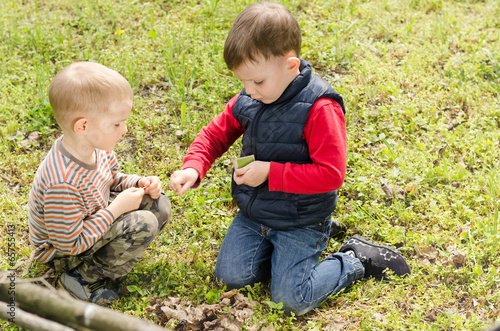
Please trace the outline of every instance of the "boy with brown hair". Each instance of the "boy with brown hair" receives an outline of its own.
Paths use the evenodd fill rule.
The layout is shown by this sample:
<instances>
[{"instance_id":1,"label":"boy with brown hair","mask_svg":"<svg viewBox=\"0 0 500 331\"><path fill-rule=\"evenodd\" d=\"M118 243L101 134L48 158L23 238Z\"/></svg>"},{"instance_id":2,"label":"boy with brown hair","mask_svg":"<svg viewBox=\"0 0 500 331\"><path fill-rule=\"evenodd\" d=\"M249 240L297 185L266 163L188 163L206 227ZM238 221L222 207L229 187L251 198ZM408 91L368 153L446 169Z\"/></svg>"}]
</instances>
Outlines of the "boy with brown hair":
<instances>
[{"instance_id":1,"label":"boy with brown hair","mask_svg":"<svg viewBox=\"0 0 500 331\"><path fill-rule=\"evenodd\" d=\"M232 195L239 209L223 240L215 268L215 276L230 288L241 288L270 278L272 299L283 304L284 310L299 315L310 311L332 294L365 277L384 278L386 268L398 275L409 274L410 270L403 256L395 249L375 244L357 234L346 242L339 251L318 263L321 253L326 249L332 225L331 213L336 209L337 190L343 183L346 171L346 137L343 100L341 96L323 80L313 74L309 63L299 58L301 46L301 32L298 22L286 7L275 3L264 2L251 4L241 12L231 26L224 48L224 58L228 67L243 84L241 92L230 100L223 112L202 129L185 157L182 169L173 173L169 186L180 195L199 184L214 161L219 157L243 134L241 156L253 155L255 161L234 171L232 182Z\"/></svg>"},{"instance_id":2,"label":"boy with brown hair","mask_svg":"<svg viewBox=\"0 0 500 331\"><path fill-rule=\"evenodd\" d=\"M118 295L109 285L108 279L115 280L125 276L134 266L155 237L167 223L171 213L170 200L161 192L162 184L157 176L143 177L121 173L113 149L127 130L126 121L131 111L134 93L126 79L117 72L97 63L77 62L66 67L55 76L49 87L49 99L56 119L64 134L57 139L37 171L29 197L29 234L35 260L47 264L62 274L58 283L75 297L97 303L105 303L118 299ZM110 194L115 194L114 199L110 199Z\"/></svg>"}]
</instances>

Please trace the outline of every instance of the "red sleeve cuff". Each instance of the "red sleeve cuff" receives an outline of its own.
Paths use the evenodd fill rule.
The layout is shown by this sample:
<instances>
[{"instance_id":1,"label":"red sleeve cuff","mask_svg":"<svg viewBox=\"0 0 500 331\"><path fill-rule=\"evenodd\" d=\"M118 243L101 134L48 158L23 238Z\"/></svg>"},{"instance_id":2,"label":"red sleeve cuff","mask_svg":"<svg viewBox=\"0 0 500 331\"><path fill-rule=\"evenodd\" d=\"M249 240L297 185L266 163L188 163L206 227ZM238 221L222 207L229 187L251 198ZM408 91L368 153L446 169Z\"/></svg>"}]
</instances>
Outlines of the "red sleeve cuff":
<instances>
[{"instance_id":1,"label":"red sleeve cuff","mask_svg":"<svg viewBox=\"0 0 500 331\"><path fill-rule=\"evenodd\" d=\"M271 162L270 166L269 177L268 181L269 191L284 191L284 185L283 176L284 172L285 164L280 163L276 162Z\"/></svg>"}]
</instances>

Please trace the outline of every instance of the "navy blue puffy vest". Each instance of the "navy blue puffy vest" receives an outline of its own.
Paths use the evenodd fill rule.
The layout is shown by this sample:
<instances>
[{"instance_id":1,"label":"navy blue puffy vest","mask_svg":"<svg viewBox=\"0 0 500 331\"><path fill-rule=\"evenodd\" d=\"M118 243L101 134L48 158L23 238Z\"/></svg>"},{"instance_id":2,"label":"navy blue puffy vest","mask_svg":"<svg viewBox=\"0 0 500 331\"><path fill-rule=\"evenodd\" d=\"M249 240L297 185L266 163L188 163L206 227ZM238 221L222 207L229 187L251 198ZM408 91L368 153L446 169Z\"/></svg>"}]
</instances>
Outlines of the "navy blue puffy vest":
<instances>
[{"instance_id":1,"label":"navy blue puffy vest","mask_svg":"<svg viewBox=\"0 0 500 331\"><path fill-rule=\"evenodd\" d=\"M233 115L244 128L241 156L254 155L256 160L264 161L287 162L302 164L311 162L308 146L302 136L309 112L314 103L321 97L330 98L339 103L345 113L344 103L341 96L329 85L319 77L311 74L311 65L305 61L301 59L300 73L277 100L271 104L265 104L252 98L242 90L233 108ZM269 191L267 181L255 188L245 185L237 185L232 179L232 196L243 214L247 217L271 228L281 228L314 224L322 221L336 209L337 191L318 194L295 194L276 191Z\"/></svg>"}]
</instances>

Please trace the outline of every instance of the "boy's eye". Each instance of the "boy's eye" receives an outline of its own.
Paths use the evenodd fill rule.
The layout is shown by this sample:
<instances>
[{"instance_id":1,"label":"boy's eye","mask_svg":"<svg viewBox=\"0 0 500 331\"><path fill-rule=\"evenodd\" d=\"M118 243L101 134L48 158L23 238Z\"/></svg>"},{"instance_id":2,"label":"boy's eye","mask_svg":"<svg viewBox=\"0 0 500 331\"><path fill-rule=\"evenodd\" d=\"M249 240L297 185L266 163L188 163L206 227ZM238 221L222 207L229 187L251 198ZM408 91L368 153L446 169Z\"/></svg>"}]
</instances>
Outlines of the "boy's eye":
<instances>
[{"instance_id":1,"label":"boy's eye","mask_svg":"<svg viewBox=\"0 0 500 331\"><path fill-rule=\"evenodd\" d=\"M262 81L258 81L260 82L253 82L257 85L260 85L264 82Z\"/></svg>"},{"instance_id":2,"label":"boy's eye","mask_svg":"<svg viewBox=\"0 0 500 331\"><path fill-rule=\"evenodd\" d=\"M115 124L115 127L119 127L121 125L119 124Z\"/></svg>"}]
</instances>

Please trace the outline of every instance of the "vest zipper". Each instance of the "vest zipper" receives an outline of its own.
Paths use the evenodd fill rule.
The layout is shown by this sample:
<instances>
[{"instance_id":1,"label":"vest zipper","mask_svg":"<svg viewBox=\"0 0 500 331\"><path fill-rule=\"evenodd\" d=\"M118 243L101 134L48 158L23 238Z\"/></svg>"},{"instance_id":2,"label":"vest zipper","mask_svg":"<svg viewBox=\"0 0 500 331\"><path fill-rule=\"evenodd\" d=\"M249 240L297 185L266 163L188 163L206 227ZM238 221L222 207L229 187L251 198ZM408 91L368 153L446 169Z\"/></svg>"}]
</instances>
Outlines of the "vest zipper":
<instances>
[{"instance_id":1,"label":"vest zipper","mask_svg":"<svg viewBox=\"0 0 500 331\"><path fill-rule=\"evenodd\" d=\"M258 161L257 148L257 144L254 140L258 139L257 138L257 133L258 123L259 123L264 111L268 108L267 104L260 109L255 118L252 128L251 138L252 140L252 151L256 161L257 159ZM253 192L246 209L246 213L250 219L254 220L252 216L250 211L253 204L256 198L258 190L262 185L262 184L258 186L253 188Z\"/></svg>"}]
</instances>

